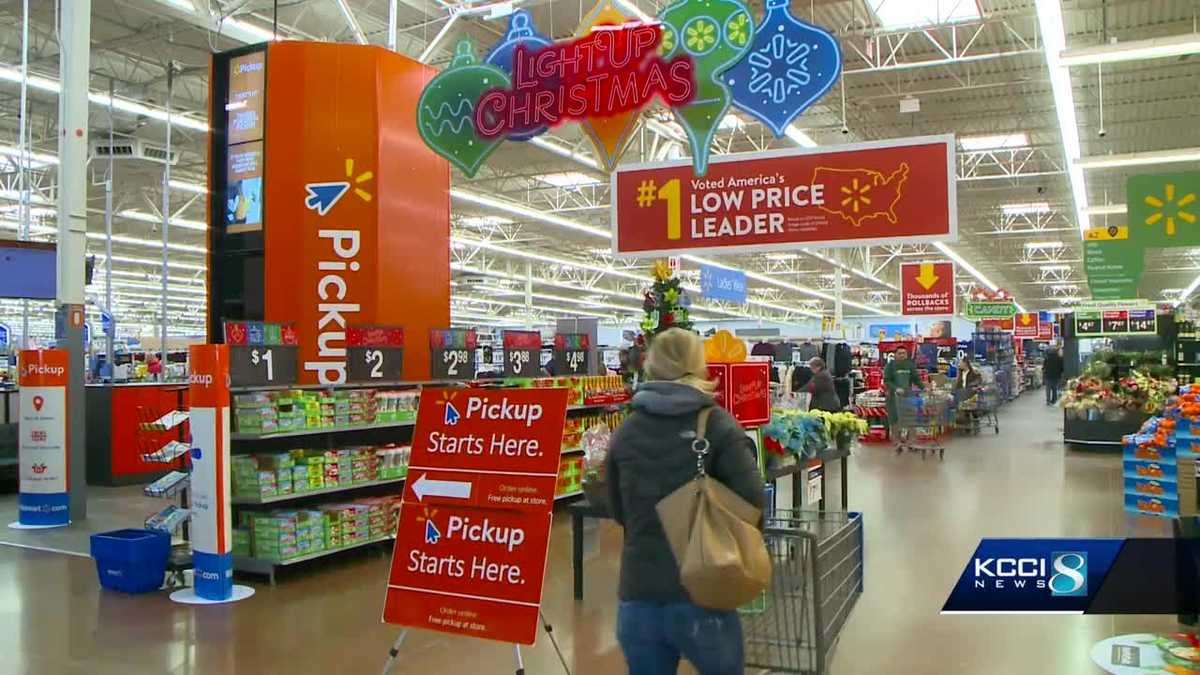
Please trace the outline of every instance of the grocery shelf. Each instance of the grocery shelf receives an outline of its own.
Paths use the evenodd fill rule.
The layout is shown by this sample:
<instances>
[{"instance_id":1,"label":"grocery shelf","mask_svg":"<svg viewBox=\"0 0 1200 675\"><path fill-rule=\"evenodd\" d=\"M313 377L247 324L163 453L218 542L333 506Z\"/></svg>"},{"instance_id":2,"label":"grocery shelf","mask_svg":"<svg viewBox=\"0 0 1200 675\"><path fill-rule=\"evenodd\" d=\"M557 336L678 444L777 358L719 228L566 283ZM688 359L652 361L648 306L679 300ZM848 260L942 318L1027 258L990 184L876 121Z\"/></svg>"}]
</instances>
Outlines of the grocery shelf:
<instances>
[{"instance_id":1,"label":"grocery shelf","mask_svg":"<svg viewBox=\"0 0 1200 675\"><path fill-rule=\"evenodd\" d=\"M314 490L309 490L265 497L234 496L230 502L235 505L261 505L302 499L314 496L330 494L363 488L402 483L407 479L403 477L397 478L333 486Z\"/></svg>"},{"instance_id":2,"label":"grocery shelf","mask_svg":"<svg viewBox=\"0 0 1200 675\"><path fill-rule=\"evenodd\" d=\"M630 399L626 399L621 401L602 403L584 404L572 405L567 408L568 412L580 410L601 409L610 408L627 404L632 400Z\"/></svg>"},{"instance_id":3,"label":"grocery shelf","mask_svg":"<svg viewBox=\"0 0 1200 675\"><path fill-rule=\"evenodd\" d=\"M374 544L385 542L395 538L394 533L332 549L327 549L283 560L269 560L244 556L233 556L233 569L240 572L267 575L271 578L271 583L274 584L275 568L289 566L308 561Z\"/></svg>"},{"instance_id":4,"label":"grocery shelf","mask_svg":"<svg viewBox=\"0 0 1200 675\"><path fill-rule=\"evenodd\" d=\"M231 440L241 440L252 441L325 434L382 429L410 427L415 425L415 420L401 422L381 423L331 427L307 428L277 432L257 433L236 432L231 434Z\"/></svg>"}]
</instances>

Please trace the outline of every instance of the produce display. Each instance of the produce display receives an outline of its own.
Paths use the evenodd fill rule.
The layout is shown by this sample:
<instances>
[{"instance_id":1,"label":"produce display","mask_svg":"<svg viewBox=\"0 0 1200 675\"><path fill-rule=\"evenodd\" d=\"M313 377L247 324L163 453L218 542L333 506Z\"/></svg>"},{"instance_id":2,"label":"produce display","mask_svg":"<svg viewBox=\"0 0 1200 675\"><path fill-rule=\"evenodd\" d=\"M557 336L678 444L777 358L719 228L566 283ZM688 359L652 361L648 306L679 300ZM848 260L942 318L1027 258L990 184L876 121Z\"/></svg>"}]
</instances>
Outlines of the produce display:
<instances>
[{"instance_id":1,"label":"produce display","mask_svg":"<svg viewBox=\"0 0 1200 675\"><path fill-rule=\"evenodd\" d=\"M1121 419L1128 412L1154 414L1162 411L1169 397L1176 391L1177 385L1168 368L1140 354L1132 355L1110 352L1099 352L1088 365L1080 377L1069 381L1064 391L1063 403L1068 415L1089 419Z\"/></svg>"},{"instance_id":2,"label":"produce display","mask_svg":"<svg viewBox=\"0 0 1200 675\"><path fill-rule=\"evenodd\" d=\"M235 497L266 498L338 487L346 487L379 481L406 477L411 449L407 446L390 445L382 447L355 447L332 450L300 449L280 453L237 455L231 458L232 491Z\"/></svg>"},{"instance_id":3,"label":"produce display","mask_svg":"<svg viewBox=\"0 0 1200 675\"><path fill-rule=\"evenodd\" d=\"M331 428L412 421L415 417L419 395L419 390L397 390L381 391L370 389L326 390L302 390L294 389L236 394L233 398L233 413L236 432L250 434L266 434L299 430Z\"/></svg>"},{"instance_id":4,"label":"produce display","mask_svg":"<svg viewBox=\"0 0 1200 675\"><path fill-rule=\"evenodd\" d=\"M1166 402L1163 415L1149 418L1141 426L1137 433L1122 437L1124 453L1124 496L1126 510L1134 513L1171 518L1196 515L1196 496L1195 467L1200 447L1200 388L1185 386Z\"/></svg>"}]
</instances>

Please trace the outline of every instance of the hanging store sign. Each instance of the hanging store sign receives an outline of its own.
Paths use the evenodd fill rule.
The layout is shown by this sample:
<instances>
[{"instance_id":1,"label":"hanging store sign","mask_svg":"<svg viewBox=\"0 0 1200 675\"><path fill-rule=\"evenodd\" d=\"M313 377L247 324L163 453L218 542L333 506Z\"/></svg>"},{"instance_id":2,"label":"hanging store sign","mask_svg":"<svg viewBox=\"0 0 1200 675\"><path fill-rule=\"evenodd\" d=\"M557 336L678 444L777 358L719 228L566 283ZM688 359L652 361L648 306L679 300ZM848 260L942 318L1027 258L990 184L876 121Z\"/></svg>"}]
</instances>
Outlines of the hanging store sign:
<instances>
[{"instance_id":1,"label":"hanging store sign","mask_svg":"<svg viewBox=\"0 0 1200 675\"><path fill-rule=\"evenodd\" d=\"M1074 311L1075 337L1094 337L1118 335L1156 335L1158 330L1157 321L1157 313L1153 305L1114 307L1095 309L1083 309Z\"/></svg>"},{"instance_id":2,"label":"hanging store sign","mask_svg":"<svg viewBox=\"0 0 1200 675\"><path fill-rule=\"evenodd\" d=\"M67 350L22 350L19 355L18 366L19 402L18 449L19 471L18 521L23 526L51 527L69 525L69 442L67 434L67 392L70 358Z\"/></svg>"},{"instance_id":3,"label":"hanging store sign","mask_svg":"<svg viewBox=\"0 0 1200 675\"><path fill-rule=\"evenodd\" d=\"M657 99L670 108L689 145L694 175L706 174L713 140L733 106L763 121L779 138L785 135L794 119L827 93L841 75L842 59L839 41L830 32L795 18L784 0L768 1L763 22L757 26L744 0L667 3L654 21L643 22L626 15L612 0L600 0L581 20L572 39L556 43L536 31L530 14L522 9L512 13L507 31L479 64L469 42L459 42L452 65L425 86L418 115L418 127L427 144L470 177L503 140L525 141L565 122L578 121L593 143L602 168L612 171L631 141L642 111Z\"/></svg>"},{"instance_id":4,"label":"hanging store sign","mask_svg":"<svg viewBox=\"0 0 1200 675\"><path fill-rule=\"evenodd\" d=\"M347 382L394 382L403 380L404 331L403 327L369 326L351 326L347 332Z\"/></svg>"},{"instance_id":5,"label":"hanging store sign","mask_svg":"<svg viewBox=\"0 0 1200 675\"><path fill-rule=\"evenodd\" d=\"M901 263L900 273L902 300L902 316L928 316L951 315L955 314L955 296L954 265L948 261L938 263Z\"/></svg>"},{"instance_id":6,"label":"hanging store sign","mask_svg":"<svg viewBox=\"0 0 1200 675\"><path fill-rule=\"evenodd\" d=\"M1138 285L1144 269L1144 248L1130 239L1129 228L1123 225L1087 229L1084 234L1084 264L1089 288L1093 298L1107 300L1128 300L1138 297Z\"/></svg>"},{"instance_id":7,"label":"hanging store sign","mask_svg":"<svg viewBox=\"0 0 1200 675\"><path fill-rule=\"evenodd\" d=\"M1200 246L1200 171L1131 176L1127 182L1127 203L1130 238L1141 248L1192 247Z\"/></svg>"},{"instance_id":8,"label":"hanging store sign","mask_svg":"<svg viewBox=\"0 0 1200 675\"><path fill-rule=\"evenodd\" d=\"M533 644L539 624L539 615L568 396L566 388L548 389L426 389L421 397L383 612L384 622L460 635L521 644Z\"/></svg>"},{"instance_id":9,"label":"hanging store sign","mask_svg":"<svg viewBox=\"0 0 1200 675\"><path fill-rule=\"evenodd\" d=\"M1014 316L1014 337L1019 338L1038 338L1040 327L1038 313L1035 312L1031 313L1019 313Z\"/></svg>"},{"instance_id":10,"label":"hanging store sign","mask_svg":"<svg viewBox=\"0 0 1200 675\"><path fill-rule=\"evenodd\" d=\"M701 296L706 299L730 301L740 304L745 304L747 299L747 278L744 271L734 270L715 265L702 264L700 270L700 278Z\"/></svg>"},{"instance_id":11,"label":"hanging store sign","mask_svg":"<svg viewBox=\"0 0 1200 675\"><path fill-rule=\"evenodd\" d=\"M573 121L621 119L620 128L591 133L606 167L614 166L631 138L639 111L659 99L669 107L684 105L695 97L697 89L692 59L679 55L668 61L658 54L663 35L659 25L632 22L609 4L607 11L598 6L576 38L543 46L527 39L507 47L521 36L532 37L529 14L523 11L513 13L509 30L497 47L507 51L500 64L480 63L470 40L459 41L452 64L429 82L423 90L418 107L417 127L427 145L471 177L505 138L527 139L543 130Z\"/></svg>"},{"instance_id":12,"label":"hanging store sign","mask_svg":"<svg viewBox=\"0 0 1200 675\"><path fill-rule=\"evenodd\" d=\"M560 376L576 376L589 374L589 360L590 342L588 334L581 333L573 334L556 334L554 340L554 361L555 365L554 374Z\"/></svg>"},{"instance_id":13,"label":"hanging store sign","mask_svg":"<svg viewBox=\"0 0 1200 675\"><path fill-rule=\"evenodd\" d=\"M475 378L477 335L474 329L430 329L430 364L431 378L435 380L470 380Z\"/></svg>"},{"instance_id":14,"label":"hanging store sign","mask_svg":"<svg viewBox=\"0 0 1200 675\"><path fill-rule=\"evenodd\" d=\"M505 330L503 334L503 372L505 377L514 377L525 378L534 377L540 372L541 336L540 331L527 331Z\"/></svg>"},{"instance_id":15,"label":"hanging store sign","mask_svg":"<svg viewBox=\"0 0 1200 675\"><path fill-rule=\"evenodd\" d=\"M701 251L717 252L787 250L799 245L856 246L877 243L924 243L957 239L957 219L954 138L939 136L847 145L831 149L796 149L715 157L705 178L694 178L685 160L620 168L612 177L614 253L639 257Z\"/></svg>"},{"instance_id":16,"label":"hanging store sign","mask_svg":"<svg viewBox=\"0 0 1200 675\"><path fill-rule=\"evenodd\" d=\"M975 320L998 319L1011 319L1017 312L1016 304L1011 300L989 300L977 301L973 300L966 303L965 314L968 319Z\"/></svg>"}]
</instances>

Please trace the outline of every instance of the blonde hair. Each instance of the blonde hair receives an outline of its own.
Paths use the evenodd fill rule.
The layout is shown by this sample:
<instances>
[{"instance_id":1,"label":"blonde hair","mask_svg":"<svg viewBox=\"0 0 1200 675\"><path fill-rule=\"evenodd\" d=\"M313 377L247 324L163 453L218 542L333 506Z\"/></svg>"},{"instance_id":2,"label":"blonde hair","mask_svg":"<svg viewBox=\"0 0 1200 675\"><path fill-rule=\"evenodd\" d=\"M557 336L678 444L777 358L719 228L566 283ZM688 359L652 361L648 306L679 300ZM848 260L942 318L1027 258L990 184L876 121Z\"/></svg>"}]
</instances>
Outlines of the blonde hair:
<instances>
[{"instance_id":1,"label":"blonde hair","mask_svg":"<svg viewBox=\"0 0 1200 675\"><path fill-rule=\"evenodd\" d=\"M703 343L699 335L691 331L679 328L670 328L654 336L651 342L645 365L646 373L649 379L670 381L691 386L707 394L711 394L715 389L715 384L709 379Z\"/></svg>"}]
</instances>

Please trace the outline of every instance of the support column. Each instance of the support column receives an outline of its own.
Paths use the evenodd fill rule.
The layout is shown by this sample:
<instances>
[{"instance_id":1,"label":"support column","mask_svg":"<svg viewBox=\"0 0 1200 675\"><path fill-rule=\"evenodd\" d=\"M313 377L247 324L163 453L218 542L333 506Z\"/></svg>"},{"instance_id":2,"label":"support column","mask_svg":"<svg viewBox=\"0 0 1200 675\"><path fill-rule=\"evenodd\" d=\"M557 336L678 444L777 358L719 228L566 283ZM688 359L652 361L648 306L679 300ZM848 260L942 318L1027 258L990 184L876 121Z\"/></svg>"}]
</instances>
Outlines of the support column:
<instances>
[{"instance_id":1,"label":"support column","mask_svg":"<svg viewBox=\"0 0 1200 675\"><path fill-rule=\"evenodd\" d=\"M843 249L834 250L834 258L839 264L835 269L835 305L834 330L841 330L843 322L843 300L845 280L845 273L843 267Z\"/></svg>"},{"instance_id":2,"label":"support column","mask_svg":"<svg viewBox=\"0 0 1200 675\"><path fill-rule=\"evenodd\" d=\"M86 453L83 328L86 242L86 202L87 192L86 165L88 149L88 89L89 85L91 0L73 0L61 6L59 33L60 42L59 155L57 201L58 213L56 346L69 352L67 395L67 432L70 457L68 479L70 518L77 523L87 516Z\"/></svg>"}]
</instances>

